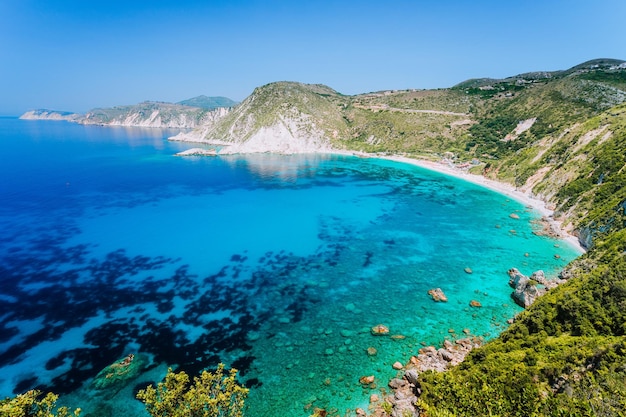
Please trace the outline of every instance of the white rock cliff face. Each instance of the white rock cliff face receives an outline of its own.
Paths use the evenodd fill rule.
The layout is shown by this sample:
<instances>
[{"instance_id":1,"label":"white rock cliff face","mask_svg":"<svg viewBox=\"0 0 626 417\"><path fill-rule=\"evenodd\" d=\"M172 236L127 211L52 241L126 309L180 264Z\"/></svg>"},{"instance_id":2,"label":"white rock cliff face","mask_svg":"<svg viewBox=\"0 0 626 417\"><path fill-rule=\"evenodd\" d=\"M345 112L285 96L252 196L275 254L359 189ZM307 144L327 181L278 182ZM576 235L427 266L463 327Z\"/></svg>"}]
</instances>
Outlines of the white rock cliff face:
<instances>
[{"instance_id":1,"label":"white rock cliff face","mask_svg":"<svg viewBox=\"0 0 626 417\"><path fill-rule=\"evenodd\" d=\"M207 124L190 132L182 132L169 140L207 143L223 146L219 154L273 153L286 154L319 153L331 152L333 148L329 136L319 125L319 121L307 111L293 105L287 101L280 100L265 102L259 97L253 94L233 110L229 116L214 123Z\"/></svg>"},{"instance_id":2,"label":"white rock cliff face","mask_svg":"<svg viewBox=\"0 0 626 417\"><path fill-rule=\"evenodd\" d=\"M104 121L96 115L92 113L88 113L82 118L77 120L78 123L85 124L137 127L172 128L196 128L200 126L211 124L223 117L231 110L227 108L220 108L210 111L204 111L200 109L194 108L187 111L168 111L157 109L152 110L150 113L138 111L124 113L107 121Z\"/></svg>"},{"instance_id":3,"label":"white rock cliff face","mask_svg":"<svg viewBox=\"0 0 626 417\"><path fill-rule=\"evenodd\" d=\"M278 122L270 126L264 126L251 133L245 141L237 141L230 138L223 140L210 138L212 133L211 128L203 128L189 132L182 132L168 139L177 141L200 142L224 146L218 154L271 153L291 154L308 153L331 152L333 148L323 132L312 128L312 126L307 124L303 125L293 120L281 118Z\"/></svg>"},{"instance_id":4,"label":"white rock cliff face","mask_svg":"<svg viewBox=\"0 0 626 417\"><path fill-rule=\"evenodd\" d=\"M20 119L31 120L63 120L88 125L164 128L192 129L204 126L210 126L230 112L231 108L219 108L212 110L207 110L195 107L175 105L168 103L146 104L148 105L126 106L127 108L97 109L83 115L75 113L46 110L37 110L29 111L20 116Z\"/></svg>"},{"instance_id":5,"label":"white rock cliff face","mask_svg":"<svg viewBox=\"0 0 626 417\"><path fill-rule=\"evenodd\" d=\"M267 152L289 154L304 153L327 152L331 150L331 146L324 137L322 132L316 131L310 133L297 123L292 120L281 120L274 125L267 127L261 127L255 132L244 142L236 143L226 147L220 152L222 154Z\"/></svg>"}]
</instances>

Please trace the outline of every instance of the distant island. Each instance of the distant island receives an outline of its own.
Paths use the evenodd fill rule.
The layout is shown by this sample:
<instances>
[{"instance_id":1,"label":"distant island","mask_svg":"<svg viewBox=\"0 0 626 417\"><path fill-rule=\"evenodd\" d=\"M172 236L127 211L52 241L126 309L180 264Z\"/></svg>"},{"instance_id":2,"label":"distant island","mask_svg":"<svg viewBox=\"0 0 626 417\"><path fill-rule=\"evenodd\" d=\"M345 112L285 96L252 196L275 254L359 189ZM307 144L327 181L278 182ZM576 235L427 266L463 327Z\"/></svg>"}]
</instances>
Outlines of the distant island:
<instances>
[{"instance_id":1,"label":"distant island","mask_svg":"<svg viewBox=\"0 0 626 417\"><path fill-rule=\"evenodd\" d=\"M211 123L227 114L232 107L236 106L237 102L225 97L210 97L202 95L175 103L148 101L133 105L117 106L110 108L95 108L84 114L43 109L29 111L20 116L20 119L31 120L60 120L84 124L112 126L174 128L191 129Z\"/></svg>"}]
</instances>

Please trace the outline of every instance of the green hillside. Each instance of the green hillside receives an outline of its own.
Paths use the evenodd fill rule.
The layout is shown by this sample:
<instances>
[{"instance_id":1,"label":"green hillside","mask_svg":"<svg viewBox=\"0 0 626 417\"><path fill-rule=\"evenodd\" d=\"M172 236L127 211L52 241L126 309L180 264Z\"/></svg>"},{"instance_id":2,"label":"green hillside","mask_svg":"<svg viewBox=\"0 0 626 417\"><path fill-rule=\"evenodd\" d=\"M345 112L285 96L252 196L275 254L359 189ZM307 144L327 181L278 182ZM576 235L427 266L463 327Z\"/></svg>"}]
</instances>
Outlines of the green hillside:
<instances>
[{"instance_id":1,"label":"green hillside","mask_svg":"<svg viewBox=\"0 0 626 417\"><path fill-rule=\"evenodd\" d=\"M551 291L516 319L515 323L497 339L472 352L463 364L445 373L426 373L420 376L422 413L432 416L517 415L521 416L548 415L622 416L626 406L626 213L626 70L583 65L541 80L519 83L508 80L494 85L494 90L464 87L456 88L480 99L472 111L475 122L464 139L467 147L460 154L484 159L483 174L526 187L556 206L556 214L592 249L570 265L564 275L570 277L567 283ZM507 141L502 140L521 120L536 118L536 122L517 138Z\"/></svg>"},{"instance_id":2,"label":"green hillside","mask_svg":"<svg viewBox=\"0 0 626 417\"><path fill-rule=\"evenodd\" d=\"M211 122L216 118L215 112L219 110L209 110L204 108L164 102L160 102L147 101L141 103L130 105L117 106L109 108L96 108L91 110L81 117L77 119L78 123L88 124L109 125L144 126L159 127L192 128Z\"/></svg>"},{"instance_id":3,"label":"green hillside","mask_svg":"<svg viewBox=\"0 0 626 417\"><path fill-rule=\"evenodd\" d=\"M345 136L348 127L342 115L342 108L348 105L350 100L328 87L320 85L310 85L293 82L276 82L255 89L253 93L231 112L218 122L207 134L210 138L229 141L237 143L244 142L256 133L262 128L267 128L280 123L297 125L310 132L314 132L329 138Z\"/></svg>"}]
</instances>

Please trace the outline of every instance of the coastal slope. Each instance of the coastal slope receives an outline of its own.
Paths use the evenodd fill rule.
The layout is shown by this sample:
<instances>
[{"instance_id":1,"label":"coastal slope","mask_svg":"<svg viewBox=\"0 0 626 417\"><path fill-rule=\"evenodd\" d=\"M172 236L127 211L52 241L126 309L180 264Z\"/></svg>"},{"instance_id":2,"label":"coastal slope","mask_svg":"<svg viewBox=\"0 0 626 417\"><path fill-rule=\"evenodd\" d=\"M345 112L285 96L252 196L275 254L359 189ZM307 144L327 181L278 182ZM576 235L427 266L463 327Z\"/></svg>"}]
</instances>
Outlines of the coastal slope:
<instances>
[{"instance_id":1,"label":"coastal slope","mask_svg":"<svg viewBox=\"0 0 626 417\"><path fill-rule=\"evenodd\" d=\"M208 125L223 117L229 112L229 108L219 108L211 110L177 104L157 102L144 102L136 105L124 106L118 106L111 108L93 109L77 120L77 123L114 126L128 126L170 128L181 128L185 129Z\"/></svg>"},{"instance_id":2,"label":"coastal slope","mask_svg":"<svg viewBox=\"0 0 626 417\"><path fill-rule=\"evenodd\" d=\"M84 114L43 109L24 112L19 118L27 120L60 120L89 125L140 127L191 129L201 126L209 126L225 116L237 103L225 97L215 97L199 96L176 103L146 101L139 104L118 106L107 108L95 108Z\"/></svg>"},{"instance_id":3,"label":"coastal slope","mask_svg":"<svg viewBox=\"0 0 626 417\"><path fill-rule=\"evenodd\" d=\"M344 135L347 129L346 123L341 116L341 112L337 110L346 100L334 90L322 85L310 85L292 82L277 82L256 88L253 93L225 117L215 123L187 133L182 133L170 139L175 140L199 142L227 145L220 153L253 153L257 152L298 153L327 152L333 148L332 139Z\"/></svg>"},{"instance_id":4,"label":"coastal slope","mask_svg":"<svg viewBox=\"0 0 626 417\"><path fill-rule=\"evenodd\" d=\"M35 110L28 111L21 115L19 118L23 120L45 120L66 121L70 121L75 122L82 116L79 114L66 111L59 111L43 109L39 109Z\"/></svg>"}]
</instances>

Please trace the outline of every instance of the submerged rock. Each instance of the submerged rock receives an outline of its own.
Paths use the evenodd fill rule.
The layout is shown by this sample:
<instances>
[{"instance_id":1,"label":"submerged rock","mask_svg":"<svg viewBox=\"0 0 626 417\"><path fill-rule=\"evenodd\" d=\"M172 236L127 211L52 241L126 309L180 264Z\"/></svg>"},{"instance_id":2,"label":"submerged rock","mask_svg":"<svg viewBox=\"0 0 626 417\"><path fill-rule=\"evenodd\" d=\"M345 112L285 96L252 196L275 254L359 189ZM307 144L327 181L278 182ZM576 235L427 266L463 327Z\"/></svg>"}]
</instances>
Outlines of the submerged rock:
<instances>
[{"instance_id":1,"label":"submerged rock","mask_svg":"<svg viewBox=\"0 0 626 417\"><path fill-rule=\"evenodd\" d=\"M210 150L199 148L193 148L177 153L176 152L175 156L216 156L218 152L214 149L208 149Z\"/></svg>"},{"instance_id":2,"label":"submerged rock","mask_svg":"<svg viewBox=\"0 0 626 417\"><path fill-rule=\"evenodd\" d=\"M362 385L368 385L373 383L375 379L376 378L372 375L370 376L364 376L360 377L359 382Z\"/></svg>"},{"instance_id":3,"label":"submerged rock","mask_svg":"<svg viewBox=\"0 0 626 417\"><path fill-rule=\"evenodd\" d=\"M135 355L131 353L124 358L106 367L99 372L93 380L92 385L95 389L100 390L114 389L117 391L126 385L140 374L148 364L147 356L140 354Z\"/></svg>"},{"instance_id":4,"label":"submerged rock","mask_svg":"<svg viewBox=\"0 0 626 417\"><path fill-rule=\"evenodd\" d=\"M371 333L374 335L385 335L389 334L389 328L386 326L382 324L380 324L371 328Z\"/></svg>"},{"instance_id":5,"label":"submerged rock","mask_svg":"<svg viewBox=\"0 0 626 417\"><path fill-rule=\"evenodd\" d=\"M428 293L432 298L435 302L447 302L448 300L447 296L444 293L440 288L429 289Z\"/></svg>"}]
</instances>

